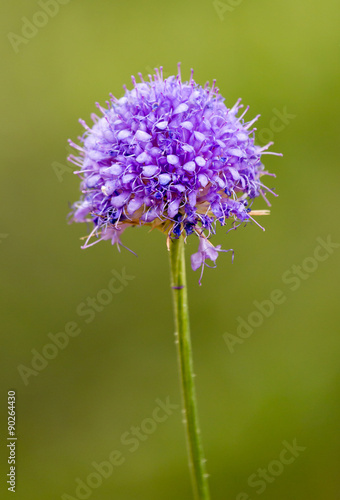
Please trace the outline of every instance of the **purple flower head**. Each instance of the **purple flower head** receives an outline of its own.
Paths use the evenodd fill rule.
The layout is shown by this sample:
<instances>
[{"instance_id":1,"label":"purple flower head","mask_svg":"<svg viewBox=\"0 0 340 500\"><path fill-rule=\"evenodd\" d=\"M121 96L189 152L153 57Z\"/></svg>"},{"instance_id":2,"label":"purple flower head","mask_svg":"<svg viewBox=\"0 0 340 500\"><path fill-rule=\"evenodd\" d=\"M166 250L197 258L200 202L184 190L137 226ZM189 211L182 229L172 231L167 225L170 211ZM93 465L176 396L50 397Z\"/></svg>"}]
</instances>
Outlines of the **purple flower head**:
<instances>
[{"instance_id":1,"label":"purple flower head","mask_svg":"<svg viewBox=\"0 0 340 500\"><path fill-rule=\"evenodd\" d=\"M79 152L79 156L70 155L69 160L80 168L75 173L81 178L82 198L72 206L72 222L93 222L93 229L82 248L86 248L101 240L110 239L113 244L121 245L120 237L126 228L133 225L149 225L166 233L169 239L196 234L199 238L199 251L192 256L192 269L204 268L205 259L216 260L221 246L214 247L207 239L215 230L217 220L222 226L230 218L234 228L240 223L254 220L253 215L266 215L268 210L252 211L250 207L255 197L262 195L269 206L265 191L273 192L264 186L260 178L267 173L261 161L261 157L272 143L262 147L256 146L253 125L257 118L245 123L244 116L248 108L238 117L238 113L242 106L239 99L231 109L227 108L215 84L202 87L195 83L192 70L189 82L181 82L180 65L178 75L163 79L162 68L155 70L155 75L146 82L140 74L141 83L137 83L132 76L133 90L125 90L125 94L120 100L112 96L105 109L97 105L103 116L92 115L93 125L91 129L81 120L86 132L80 139L82 147L68 141ZM94 242L89 243L92 237L96 238Z\"/></svg>"}]
</instances>

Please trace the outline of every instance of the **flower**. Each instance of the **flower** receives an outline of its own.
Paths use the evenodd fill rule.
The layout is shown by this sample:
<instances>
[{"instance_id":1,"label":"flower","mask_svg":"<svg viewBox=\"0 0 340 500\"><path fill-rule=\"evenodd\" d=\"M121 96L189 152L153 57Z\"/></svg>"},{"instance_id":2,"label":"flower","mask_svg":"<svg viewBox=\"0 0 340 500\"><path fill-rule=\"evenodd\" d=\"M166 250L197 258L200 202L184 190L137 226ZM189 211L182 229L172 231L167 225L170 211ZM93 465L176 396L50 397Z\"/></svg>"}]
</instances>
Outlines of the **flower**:
<instances>
[{"instance_id":1,"label":"flower","mask_svg":"<svg viewBox=\"0 0 340 500\"><path fill-rule=\"evenodd\" d=\"M84 121L80 120L86 131L80 139L81 146L69 141L80 155L69 155L69 160L79 168L75 173L80 177L82 196L72 207L71 222L93 222L93 228L82 248L86 248L102 240L111 239L113 244L121 245L120 236L129 225L149 225L166 233L169 239L196 234L199 238L199 251L192 256L192 269L204 268L206 258L216 262L220 246L215 247L207 240L215 231L217 222L225 226L227 219L232 219L232 228L236 228L238 223L254 221L253 216L268 214L268 210L252 211L250 207L254 199L261 194L269 206L265 191L275 194L259 180L264 175L272 175L265 171L260 158L265 154L276 154L265 152L272 143L262 147L255 145L255 130L252 126L259 116L248 122L243 119L249 107L238 117L238 112L243 107L240 98L231 109L227 108L215 84L202 87L193 81L193 69L189 82L182 82L180 68L178 64L178 75L164 79L161 68L145 82L140 73L141 82L137 83L132 76L133 90L125 89L125 94L120 100L111 95L105 109L97 104L103 116L91 115L94 124L91 129ZM89 243L92 237L96 237L95 242Z\"/></svg>"},{"instance_id":2,"label":"flower","mask_svg":"<svg viewBox=\"0 0 340 500\"><path fill-rule=\"evenodd\" d=\"M232 251L234 256L234 251L231 249L227 250L221 249L221 245L217 245L215 248L212 244L207 238L201 237L199 241L199 245L198 252L191 256L191 261L192 269L195 271L201 267L201 274L199 282L201 285L201 281L204 269L204 266L211 267L205 261L208 259L214 262L216 268L215 262L218 256L218 252L227 252Z\"/></svg>"}]
</instances>

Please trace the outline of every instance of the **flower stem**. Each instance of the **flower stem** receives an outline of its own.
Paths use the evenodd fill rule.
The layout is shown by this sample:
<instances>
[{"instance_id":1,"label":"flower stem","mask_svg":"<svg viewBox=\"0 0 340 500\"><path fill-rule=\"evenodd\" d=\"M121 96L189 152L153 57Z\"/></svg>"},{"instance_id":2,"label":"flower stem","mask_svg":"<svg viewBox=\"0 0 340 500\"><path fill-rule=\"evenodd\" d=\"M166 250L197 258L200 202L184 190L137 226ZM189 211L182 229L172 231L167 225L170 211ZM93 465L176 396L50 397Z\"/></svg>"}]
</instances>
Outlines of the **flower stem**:
<instances>
[{"instance_id":1,"label":"flower stem","mask_svg":"<svg viewBox=\"0 0 340 500\"><path fill-rule=\"evenodd\" d=\"M186 431L189 460L195 499L202 500L209 500L210 498L207 476L205 468L205 462L199 427L197 405L195 391L192 354L189 323L189 317L187 291L185 267L184 239L181 235L181 237L170 242L170 257L171 283L173 296L174 310L176 343L178 348L178 356L180 368L180 379L181 379L184 420Z\"/></svg>"}]
</instances>

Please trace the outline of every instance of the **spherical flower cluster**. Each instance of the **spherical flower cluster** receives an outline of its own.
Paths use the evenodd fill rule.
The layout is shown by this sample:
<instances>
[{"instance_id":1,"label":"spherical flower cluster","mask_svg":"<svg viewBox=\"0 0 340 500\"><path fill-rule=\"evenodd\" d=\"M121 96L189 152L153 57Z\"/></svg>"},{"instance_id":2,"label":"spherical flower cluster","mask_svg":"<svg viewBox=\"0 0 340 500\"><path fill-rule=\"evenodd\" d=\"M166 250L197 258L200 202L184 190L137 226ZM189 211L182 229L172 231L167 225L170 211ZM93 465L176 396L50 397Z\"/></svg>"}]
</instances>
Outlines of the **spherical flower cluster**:
<instances>
[{"instance_id":1,"label":"spherical flower cluster","mask_svg":"<svg viewBox=\"0 0 340 500\"><path fill-rule=\"evenodd\" d=\"M204 268L206 259L216 262L220 246L214 247L208 239L215 230L217 220L222 226L231 218L233 229L240 223L253 220L253 215L267 214L267 210L254 212L250 207L255 197L262 195L267 202L265 191L271 191L263 185L260 179L266 173L260 159L271 143L262 148L255 145L253 124L258 117L247 123L243 120L247 109L238 117L238 113L242 106L239 99L232 109L227 108L214 82L211 89L207 83L204 88L195 83L192 70L190 81L181 82L180 66L177 75L164 79L161 68L146 82L140 74L141 83L136 83L134 76L132 90L125 89L125 96L117 100L112 94L106 110L97 104L103 116L92 115L93 124L92 129L80 120L86 131L80 139L82 145L70 144L79 151L79 156L70 155L69 160L81 168L75 172L81 179L82 199L73 205L71 220L77 222L91 221L94 226L83 247L88 247L102 240L110 240L119 247L122 233L130 225L150 225L168 234L168 240L184 235L196 234L199 238L199 250L191 257L192 269Z\"/></svg>"}]
</instances>

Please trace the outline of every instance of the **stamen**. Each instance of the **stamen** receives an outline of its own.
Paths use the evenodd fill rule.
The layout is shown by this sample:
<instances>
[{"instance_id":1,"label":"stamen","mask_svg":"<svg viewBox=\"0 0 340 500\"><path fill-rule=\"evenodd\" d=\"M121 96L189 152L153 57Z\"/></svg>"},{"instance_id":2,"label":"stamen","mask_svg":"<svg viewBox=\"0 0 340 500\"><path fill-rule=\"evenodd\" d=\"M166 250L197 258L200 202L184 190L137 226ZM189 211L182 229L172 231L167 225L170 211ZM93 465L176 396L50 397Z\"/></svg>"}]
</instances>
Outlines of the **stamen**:
<instances>
[{"instance_id":1,"label":"stamen","mask_svg":"<svg viewBox=\"0 0 340 500\"><path fill-rule=\"evenodd\" d=\"M235 114L233 113L241 107L244 107L242 106L244 105L240 106L240 103L242 100L240 97L232 108L231 107L230 113Z\"/></svg>"},{"instance_id":2,"label":"stamen","mask_svg":"<svg viewBox=\"0 0 340 500\"><path fill-rule=\"evenodd\" d=\"M260 193L263 198L268 206L271 207L271 204L267 198L264 192L262 191L264 190L260 190Z\"/></svg>"},{"instance_id":3,"label":"stamen","mask_svg":"<svg viewBox=\"0 0 340 500\"><path fill-rule=\"evenodd\" d=\"M159 68L158 70L158 68L154 68L154 70L158 80L160 80Z\"/></svg>"},{"instance_id":4,"label":"stamen","mask_svg":"<svg viewBox=\"0 0 340 500\"><path fill-rule=\"evenodd\" d=\"M96 123L101 119L94 113L93 113L90 115L93 122Z\"/></svg>"},{"instance_id":5,"label":"stamen","mask_svg":"<svg viewBox=\"0 0 340 500\"><path fill-rule=\"evenodd\" d=\"M216 83L216 79L214 79L212 85L212 86L209 93L210 97L214 94L214 88Z\"/></svg>"},{"instance_id":6,"label":"stamen","mask_svg":"<svg viewBox=\"0 0 340 500\"><path fill-rule=\"evenodd\" d=\"M259 185L265 189L276 197L278 197L278 194L276 193L272 190L260 182L259 181Z\"/></svg>"},{"instance_id":7,"label":"stamen","mask_svg":"<svg viewBox=\"0 0 340 500\"><path fill-rule=\"evenodd\" d=\"M80 119L78 120L81 125L88 131L91 132L91 129L86 123L83 119Z\"/></svg>"},{"instance_id":8,"label":"stamen","mask_svg":"<svg viewBox=\"0 0 340 500\"><path fill-rule=\"evenodd\" d=\"M78 145L74 143L71 139L68 139L68 143L71 144L69 145L75 149L80 150L78 151L84 152L84 149Z\"/></svg>"},{"instance_id":9,"label":"stamen","mask_svg":"<svg viewBox=\"0 0 340 500\"><path fill-rule=\"evenodd\" d=\"M270 152L266 151L268 152L263 152L262 155L267 155L265 154L270 155L278 156L282 157L284 155L281 153Z\"/></svg>"},{"instance_id":10,"label":"stamen","mask_svg":"<svg viewBox=\"0 0 340 500\"><path fill-rule=\"evenodd\" d=\"M265 228L263 227L254 219L248 214L249 218L254 222L264 231L265 231Z\"/></svg>"},{"instance_id":11,"label":"stamen","mask_svg":"<svg viewBox=\"0 0 340 500\"><path fill-rule=\"evenodd\" d=\"M262 147L258 147L257 151L260 152L267 150L268 148L274 144L274 142L272 141L270 142L266 145Z\"/></svg>"},{"instance_id":12,"label":"stamen","mask_svg":"<svg viewBox=\"0 0 340 500\"><path fill-rule=\"evenodd\" d=\"M261 115L260 114L258 115L251 121L247 124L246 124L244 128L246 129L246 130L250 128L253 124L254 123L258 120ZM256 130L255 128L254 130Z\"/></svg>"},{"instance_id":13,"label":"stamen","mask_svg":"<svg viewBox=\"0 0 340 500\"><path fill-rule=\"evenodd\" d=\"M249 110L249 106L247 106L244 111L238 119L237 119L236 123L241 121L241 120L247 112Z\"/></svg>"},{"instance_id":14,"label":"stamen","mask_svg":"<svg viewBox=\"0 0 340 500\"><path fill-rule=\"evenodd\" d=\"M91 246L96 243L100 241L100 240L97 241L89 245L87 245L88 242L95 233L97 230L98 229L97 226L95 226L87 238L85 244L80 248L84 249L89 247L87 246ZM86 238L84 237L85 238L80 238L82 239Z\"/></svg>"},{"instance_id":15,"label":"stamen","mask_svg":"<svg viewBox=\"0 0 340 500\"><path fill-rule=\"evenodd\" d=\"M117 103L118 101L118 100L111 92L109 95L112 101L112 102Z\"/></svg>"},{"instance_id":16,"label":"stamen","mask_svg":"<svg viewBox=\"0 0 340 500\"><path fill-rule=\"evenodd\" d=\"M105 114L107 110L105 110L97 101L95 104L97 108L101 111L103 115Z\"/></svg>"}]
</instances>

